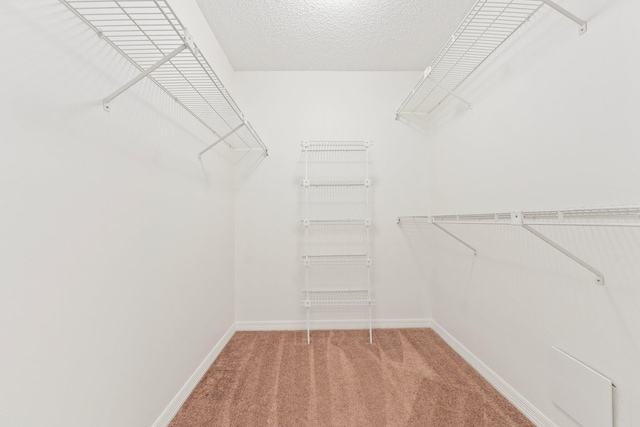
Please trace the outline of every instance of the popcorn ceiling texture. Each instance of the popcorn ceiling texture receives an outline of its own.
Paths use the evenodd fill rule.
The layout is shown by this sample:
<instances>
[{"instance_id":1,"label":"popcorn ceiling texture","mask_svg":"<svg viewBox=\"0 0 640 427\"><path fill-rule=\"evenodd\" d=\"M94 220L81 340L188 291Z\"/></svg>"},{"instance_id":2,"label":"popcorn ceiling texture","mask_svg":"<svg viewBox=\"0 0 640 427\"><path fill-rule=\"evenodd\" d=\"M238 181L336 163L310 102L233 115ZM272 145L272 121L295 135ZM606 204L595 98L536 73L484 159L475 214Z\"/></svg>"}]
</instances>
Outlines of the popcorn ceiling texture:
<instances>
[{"instance_id":1,"label":"popcorn ceiling texture","mask_svg":"<svg viewBox=\"0 0 640 427\"><path fill-rule=\"evenodd\" d=\"M414 71L426 68L471 8L476 0L226 0L197 0L199 5L235 70L252 71L270 70L274 71L297 70L328 71Z\"/></svg>"}]
</instances>

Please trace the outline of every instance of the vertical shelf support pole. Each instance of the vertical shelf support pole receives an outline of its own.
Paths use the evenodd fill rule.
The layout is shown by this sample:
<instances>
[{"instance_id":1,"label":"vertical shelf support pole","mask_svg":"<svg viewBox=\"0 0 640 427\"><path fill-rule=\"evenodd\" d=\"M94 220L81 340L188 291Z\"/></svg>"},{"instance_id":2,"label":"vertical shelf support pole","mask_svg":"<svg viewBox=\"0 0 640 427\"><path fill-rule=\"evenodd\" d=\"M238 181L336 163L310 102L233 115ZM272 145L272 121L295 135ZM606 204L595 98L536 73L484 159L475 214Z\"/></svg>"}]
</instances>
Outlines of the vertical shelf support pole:
<instances>
[{"instance_id":1,"label":"vertical shelf support pole","mask_svg":"<svg viewBox=\"0 0 640 427\"><path fill-rule=\"evenodd\" d=\"M584 34L587 30L587 22L579 18L553 1L551 0L542 0L542 2L576 23L579 25L579 35Z\"/></svg>"},{"instance_id":2,"label":"vertical shelf support pole","mask_svg":"<svg viewBox=\"0 0 640 427\"><path fill-rule=\"evenodd\" d=\"M103 107L105 111L110 112L110 102L140 81L149 75L160 67L183 51L189 46L186 43L181 45L160 60L127 83L119 89L110 95L105 98L103 102Z\"/></svg>"},{"instance_id":3,"label":"vertical shelf support pole","mask_svg":"<svg viewBox=\"0 0 640 427\"><path fill-rule=\"evenodd\" d=\"M308 229L309 211L309 186L305 184L305 215L306 221L304 222L305 226L305 235L304 237L305 253L308 258L309 253L309 233ZM303 144L305 155L305 178L304 183L309 184L308 164L309 148L309 142L303 142ZM307 337L307 344L310 344L310 300L306 305L306 315ZM306 275L305 279L306 291L306 296L309 300L309 263L306 261L305 271Z\"/></svg>"},{"instance_id":4,"label":"vertical shelf support pole","mask_svg":"<svg viewBox=\"0 0 640 427\"><path fill-rule=\"evenodd\" d=\"M369 301L368 312L369 310L369 344L372 344L372 312L371 301Z\"/></svg>"},{"instance_id":5,"label":"vertical shelf support pole","mask_svg":"<svg viewBox=\"0 0 640 427\"><path fill-rule=\"evenodd\" d=\"M534 229L530 226L525 224L521 224L522 227L529 232L554 248L580 265L590 271L596 275L596 283L600 285L604 285L604 277L602 273L584 261L562 247L541 233Z\"/></svg>"},{"instance_id":6,"label":"vertical shelf support pole","mask_svg":"<svg viewBox=\"0 0 640 427\"><path fill-rule=\"evenodd\" d=\"M368 306L369 326L369 343L372 344L372 315L371 298L372 294L371 277L371 263L367 263L367 280L369 304ZM365 188L366 200L366 211L365 218L367 253L367 260L371 259L370 242L369 211L369 187L368 184ZM368 149L370 145L365 146L365 182L369 182L369 154Z\"/></svg>"}]
</instances>

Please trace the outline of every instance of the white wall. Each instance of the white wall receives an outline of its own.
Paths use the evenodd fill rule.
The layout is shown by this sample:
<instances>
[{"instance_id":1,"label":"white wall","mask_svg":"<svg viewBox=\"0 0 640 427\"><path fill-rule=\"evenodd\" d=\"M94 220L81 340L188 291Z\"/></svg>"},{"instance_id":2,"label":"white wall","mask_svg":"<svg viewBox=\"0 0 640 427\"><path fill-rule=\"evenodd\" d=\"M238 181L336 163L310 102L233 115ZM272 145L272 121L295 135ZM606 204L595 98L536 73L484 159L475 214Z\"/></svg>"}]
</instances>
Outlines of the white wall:
<instances>
[{"instance_id":1,"label":"white wall","mask_svg":"<svg viewBox=\"0 0 640 427\"><path fill-rule=\"evenodd\" d=\"M640 13L640 3L632 0L594 1L568 1L561 3L589 21L589 32L578 38L576 25L544 7L460 93L475 105L470 112L451 101L426 127L428 135L426 142L431 148L433 213L493 212L530 209L639 205L640 115L640 60L637 53L640 40L634 21ZM466 248L431 226L404 230L409 236L421 232L432 242L433 318L560 427L577 425L550 401L549 350L553 344L614 381L615 426L638 425L640 408L631 409L633 390L640 390L640 263L640 230L612 229L540 228L544 232L605 273L605 287L596 286L593 275L522 229L457 225L447 227L479 249L476 259Z\"/></svg>"},{"instance_id":2,"label":"white wall","mask_svg":"<svg viewBox=\"0 0 640 427\"><path fill-rule=\"evenodd\" d=\"M196 155L213 137L155 86L145 81L113 102L111 114L103 112L101 99L134 75L136 71L57 0L16 1L0 3L1 48L0 81L0 426L150 426L234 321L234 235L233 168L223 147L206 155L200 164ZM217 56L212 62L224 71L226 58Z\"/></svg>"},{"instance_id":3,"label":"white wall","mask_svg":"<svg viewBox=\"0 0 640 427\"><path fill-rule=\"evenodd\" d=\"M395 109L415 83L420 73L368 72L236 72L237 100L269 146L270 155L252 175L239 174L236 201L236 313L238 322L281 322L290 327L305 318L300 303L304 280L300 246L303 238L299 205L302 197L300 184L304 174L301 162L301 140L373 140L374 146L371 150L373 256L375 260L372 279L375 297L378 301L374 316L378 319L427 319L429 315L424 277L395 222L397 214L425 210L428 202L426 178L426 148L421 135L403 124L393 120Z\"/></svg>"}]
</instances>

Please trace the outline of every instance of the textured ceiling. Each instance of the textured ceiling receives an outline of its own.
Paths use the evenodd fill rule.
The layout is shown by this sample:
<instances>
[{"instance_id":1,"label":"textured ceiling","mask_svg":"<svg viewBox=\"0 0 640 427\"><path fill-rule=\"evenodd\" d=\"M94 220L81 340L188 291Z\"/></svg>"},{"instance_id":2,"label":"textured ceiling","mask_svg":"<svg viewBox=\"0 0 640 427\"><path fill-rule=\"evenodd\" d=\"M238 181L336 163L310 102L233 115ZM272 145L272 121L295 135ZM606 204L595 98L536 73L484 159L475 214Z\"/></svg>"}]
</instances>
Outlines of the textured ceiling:
<instances>
[{"instance_id":1,"label":"textured ceiling","mask_svg":"<svg viewBox=\"0 0 640 427\"><path fill-rule=\"evenodd\" d=\"M471 8L475 0L196 0L233 66L237 70L334 70L347 71L370 70L424 70Z\"/></svg>"}]
</instances>

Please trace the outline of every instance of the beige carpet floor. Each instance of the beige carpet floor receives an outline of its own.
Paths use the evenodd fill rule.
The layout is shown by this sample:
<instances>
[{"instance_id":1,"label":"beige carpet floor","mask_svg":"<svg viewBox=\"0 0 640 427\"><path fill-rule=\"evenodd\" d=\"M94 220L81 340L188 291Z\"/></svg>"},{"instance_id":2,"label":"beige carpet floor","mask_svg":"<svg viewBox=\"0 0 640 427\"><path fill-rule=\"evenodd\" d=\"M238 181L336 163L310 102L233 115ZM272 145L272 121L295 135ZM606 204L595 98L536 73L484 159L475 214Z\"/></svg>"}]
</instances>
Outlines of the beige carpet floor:
<instances>
[{"instance_id":1,"label":"beige carpet floor","mask_svg":"<svg viewBox=\"0 0 640 427\"><path fill-rule=\"evenodd\" d=\"M374 329L374 344L368 344L368 331L312 331L312 345L306 345L306 331L239 332L235 334L172 421L169 427L258 426L484 426L528 426L532 424L430 329Z\"/></svg>"}]
</instances>

